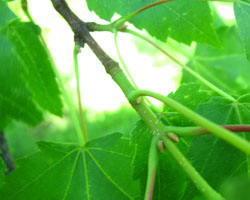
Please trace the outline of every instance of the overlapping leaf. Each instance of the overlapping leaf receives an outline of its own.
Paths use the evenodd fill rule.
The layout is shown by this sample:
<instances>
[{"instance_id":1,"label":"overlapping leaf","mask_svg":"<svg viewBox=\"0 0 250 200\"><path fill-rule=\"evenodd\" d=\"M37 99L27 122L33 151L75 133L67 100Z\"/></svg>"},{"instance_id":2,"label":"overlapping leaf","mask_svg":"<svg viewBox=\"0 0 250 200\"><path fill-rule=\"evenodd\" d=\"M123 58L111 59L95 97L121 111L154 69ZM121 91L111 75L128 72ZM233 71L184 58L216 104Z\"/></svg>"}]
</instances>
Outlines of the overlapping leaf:
<instances>
[{"instance_id":1,"label":"overlapping leaf","mask_svg":"<svg viewBox=\"0 0 250 200\"><path fill-rule=\"evenodd\" d=\"M122 200L131 199L135 199L138 194L138 184L132 180L131 166L131 162L134 152L134 146L129 144L129 140L121 138L121 134L116 133L89 142L84 148L73 144L59 144L43 142L37 143L41 151L22 159L18 161L19 168L7 176L6 183L0 191L1 198L8 200L13 199L17 200L30 199L42 200L47 199L59 200L66 199L73 200L86 199L93 200L116 199Z\"/></svg>"},{"instance_id":2,"label":"overlapping leaf","mask_svg":"<svg viewBox=\"0 0 250 200\"><path fill-rule=\"evenodd\" d=\"M234 3L234 11L236 20L239 27L240 33L241 33L241 37L244 42L247 59L248 59L250 63L250 2L241 1Z\"/></svg>"},{"instance_id":3,"label":"overlapping leaf","mask_svg":"<svg viewBox=\"0 0 250 200\"><path fill-rule=\"evenodd\" d=\"M250 69L250 65L245 56L244 49L238 33L236 27L222 27L217 30L220 40L222 41L223 49L218 49L211 47L207 45L203 45L199 44L197 47L194 58L190 61L188 65L194 70L215 85L227 92L241 95L246 93L250 91L250 84L249 79ZM192 77L185 71L183 71L183 77L182 82L198 81Z\"/></svg>"},{"instance_id":4,"label":"overlapping leaf","mask_svg":"<svg viewBox=\"0 0 250 200\"><path fill-rule=\"evenodd\" d=\"M177 0L177 1L165 3L149 9L138 15L129 21L132 23L139 29L145 29L153 36L163 41L166 41L167 37L171 37L176 40L183 43L187 44L191 44L192 41L209 44L215 46L220 46L220 45L215 32L213 28L213 22L208 2L189 0L181 1L183 0ZM143 0L145 1L137 0L87 0L88 7L92 12L92 10L99 16L103 19L110 21L111 17L116 13L120 14L121 16L125 17L129 14L153 2L156 2L156 0Z\"/></svg>"},{"instance_id":5,"label":"overlapping leaf","mask_svg":"<svg viewBox=\"0 0 250 200\"><path fill-rule=\"evenodd\" d=\"M40 39L39 34L39 27L31 23L23 23L17 20L8 24L5 30L5 35L15 48L16 53L18 54L25 68L24 79L27 83L30 90L32 91L33 97L38 104L43 108L58 116L62 116L62 103L59 96L60 93L55 79L55 75L52 68L52 63L48 54L43 44Z\"/></svg>"},{"instance_id":6,"label":"overlapping leaf","mask_svg":"<svg viewBox=\"0 0 250 200\"><path fill-rule=\"evenodd\" d=\"M218 190L220 189L221 185L235 177L239 176L243 176L249 174L250 170L249 165L249 159L246 155L227 143L216 137L212 135L205 135L203 136L198 136L193 139L191 143L188 155L192 163L195 167L208 182L213 187ZM219 124L249 124L250 118L250 94L242 96L234 103L224 98L220 97L214 97L208 102L202 104L198 106L197 112L211 120ZM197 195L197 191L193 185L190 182L187 186L186 191L182 199L192 199ZM242 133L240 135L250 141L250 137L249 133Z\"/></svg>"},{"instance_id":7,"label":"overlapping leaf","mask_svg":"<svg viewBox=\"0 0 250 200\"><path fill-rule=\"evenodd\" d=\"M178 199L182 194L182 188L184 187L186 176L182 169L178 166L176 162L168 152L159 154L159 162L154 192L154 199L161 200L169 199L173 200ZM141 184L140 190L141 192L141 197L138 199L143 199L145 191L147 177L148 157L150 145L151 143L152 135L146 127L142 122L138 122L138 123L132 134L132 142L136 144L136 153L135 158L133 162L134 167L133 174L135 179L139 179ZM184 153L187 149L184 143L180 142L178 145L179 149L180 147Z\"/></svg>"},{"instance_id":8,"label":"overlapping leaf","mask_svg":"<svg viewBox=\"0 0 250 200\"><path fill-rule=\"evenodd\" d=\"M0 130L2 130L8 123L11 119L20 120L26 123L31 125L35 125L42 121L42 116L41 112L37 109L36 105L33 103L31 95L27 88L25 83L22 78L23 69L22 64L13 50L11 44L0 34L0 81L1 79L0 86Z\"/></svg>"}]
</instances>

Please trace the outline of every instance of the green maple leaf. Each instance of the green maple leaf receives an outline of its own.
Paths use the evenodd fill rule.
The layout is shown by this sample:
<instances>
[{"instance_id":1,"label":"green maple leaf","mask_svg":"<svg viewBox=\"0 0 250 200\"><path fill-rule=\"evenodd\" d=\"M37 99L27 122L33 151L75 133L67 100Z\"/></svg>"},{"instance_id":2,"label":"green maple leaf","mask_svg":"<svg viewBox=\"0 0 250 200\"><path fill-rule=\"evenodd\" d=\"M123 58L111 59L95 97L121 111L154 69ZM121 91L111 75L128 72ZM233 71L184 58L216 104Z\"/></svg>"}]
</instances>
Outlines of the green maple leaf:
<instances>
[{"instance_id":1,"label":"green maple leaf","mask_svg":"<svg viewBox=\"0 0 250 200\"><path fill-rule=\"evenodd\" d=\"M16 20L10 23L5 27L4 32L6 37L12 44L16 52L20 58L25 69L23 75L24 79L32 93L33 97L38 104L43 108L58 116L62 116L62 103L59 96L60 94L58 86L55 79L55 75L52 66L53 64L41 40L40 35L40 28L32 23L27 23Z\"/></svg>"},{"instance_id":2,"label":"green maple leaf","mask_svg":"<svg viewBox=\"0 0 250 200\"><path fill-rule=\"evenodd\" d=\"M121 138L121 134L116 133L95 140L89 141L84 148L74 144L58 144L46 142L39 142L38 145L41 151L17 161L18 168L6 177L6 183L0 191L1 198L8 200L12 199L19 200L39 200L50 199L57 200L67 199L72 200L87 199L91 200L118 199L124 200L131 199L136 199L138 191L137 183L132 180L131 167L131 162L134 152L134 146L129 144L129 140Z\"/></svg>"},{"instance_id":3,"label":"green maple leaf","mask_svg":"<svg viewBox=\"0 0 250 200\"><path fill-rule=\"evenodd\" d=\"M30 125L36 125L41 122L43 118L41 112L37 108L35 104L33 103L31 94L27 88L25 83L22 78L23 69L22 64L18 58L18 56L13 51L12 46L4 37L0 35L0 78L1 82L0 87L0 131L9 123L11 119L20 120Z\"/></svg>"},{"instance_id":4,"label":"green maple leaf","mask_svg":"<svg viewBox=\"0 0 250 200\"><path fill-rule=\"evenodd\" d=\"M243 45L240 39L239 34L236 27L228 27L222 26L216 30L222 43L223 49L218 49L211 47L207 45L198 44L196 50L195 54L188 64L188 66L212 83L223 90L236 95L241 95L249 92L250 90L249 73L250 75L250 65L245 56L244 49ZM189 74L183 70L183 75L182 82L198 81Z\"/></svg>"},{"instance_id":5,"label":"green maple leaf","mask_svg":"<svg viewBox=\"0 0 250 200\"><path fill-rule=\"evenodd\" d=\"M250 63L250 2L240 1L234 4L234 11L236 20L239 27L240 33L241 33L241 37L244 42L246 54L248 60Z\"/></svg>"},{"instance_id":6,"label":"green maple leaf","mask_svg":"<svg viewBox=\"0 0 250 200\"><path fill-rule=\"evenodd\" d=\"M165 42L168 36L180 42L190 45L192 41L209 44L218 47L220 44L213 27L213 22L208 2L195 1L191 0L179 0L171 2L165 3L149 9L139 14L129 21L139 29L145 29L154 37ZM87 0L89 10L93 11L103 19L110 21L112 16L117 13L124 17L137 10L153 2L158 2L155 0L143 0L145 1L137 0Z\"/></svg>"},{"instance_id":7,"label":"green maple leaf","mask_svg":"<svg viewBox=\"0 0 250 200\"><path fill-rule=\"evenodd\" d=\"M19 59L17 54L13 50L12 46L9 41L7 41L5 37L0 34L0 81L1 79L0 88L0 131L13 119L17 120L21 120L31 125L35 125L42 121L42 115L35 105L32 101L31 95L27 88L25 83L22 78L23 66ZM10 10L5 2L0 2L0 11L1 15L0 22L0 30L11 20L15 19L16 17Z\"/></svg>"},{"instance_id":8,"label":"green maple leaf","mask_svg":"<svg viewBox=\"0 0 250 200\"><path fill-rule=\"evenodd\" d=\"M249 157L248 157L237 149L215 136L212 135L196 136L192 141L189 149L188 156L194 166L198 171L208 182L212 187L218 190L220 189L221 185L232 180L236 177L241 176L245 176L250 173L249 162ZM238 101L234 103L222 97L214 97L208 102L199 105L197 111L199 113L205 117L219 124L249 124L250 118L250 94L241 96L236 100ZM196 195L197 191L193 184L189 182L187 185L186 189L182 199L193 199ZM249 133L236 133L250 141L250 137Z\"/></svg>"}]
</instances>

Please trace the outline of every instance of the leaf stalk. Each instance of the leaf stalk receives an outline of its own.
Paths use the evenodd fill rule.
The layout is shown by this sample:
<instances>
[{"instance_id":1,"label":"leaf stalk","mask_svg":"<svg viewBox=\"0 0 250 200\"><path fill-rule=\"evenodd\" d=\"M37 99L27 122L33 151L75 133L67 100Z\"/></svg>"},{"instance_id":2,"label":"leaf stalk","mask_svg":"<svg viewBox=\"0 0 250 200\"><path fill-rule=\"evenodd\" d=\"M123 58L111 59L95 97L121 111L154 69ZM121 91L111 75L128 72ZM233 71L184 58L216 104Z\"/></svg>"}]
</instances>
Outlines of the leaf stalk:
<instances>
[{"instance_id":1,"label":"leaf stalk","mask_svg":"<svg viewBox=\"0 0 250 200\"><path fill-rule=\"evenodd\" d=\"M194 77L199 81L205 85L209 88L217 93L222 96L233 102L236 102L236 99L231 96L204 78L196 72L194 71L190 68L183 64L170 54L169 53L154 42L148 38L137 32L129 29L126 29L122 32L128 33L137 37L147 42L156 48L169 58Z\"/></svg>"},{"instance_id":2,"label":"leaf stalk","mask_svg":"<svg viewBox=\"0 0 250 200\"><path fill-rule=\"evenodd\" d=\"M156 178L158 162L158 150L157 146L159 139L160 136L155 135L152 139L149 153L148 166L148 170L147 181L145 195L144 200L152 200L153 198L154 187Z\"/></svg>"},{"instance_id":3,"label":"leaf stalk","mask_svg":"<svg viewBox=\"0 0 250 200\"><path fill-rule=\"evenodd\" d=\"M81 127L83 135L85 142L89 141L88 140L88 136L86 127L85 123L84 114L81 101L80 83L79 69L78 60L78 55L80 52L80 46L77 44L76 44L73 51L73 57L74 63L75 75L77 83L77 94L78 104L80 115Z\"/></svg>"},{"instance_id":4,"label":"leaf stalk","mask_svg":"<svg viewBox=\"0 0 250 200\"><path fill-rule=\"evenodd\" d=\"M136 90L138 91L134 91L129 95L129 99L132 101L141 96L149 96L159 100L160 101L164 103L169 107L176 111L180 114L189 119L199 126L200 126L209 131L215 135L226 141L240 150L244 152L248 155L250 155L250 143L244 139L237 135L212 122L191 110L185 106L170 98L151 91L145 90Z\"/></svg>"},{"instance_id":5,"label":"leaf stalk","mask_svg":"<svg viewBox=\"0 0 250 200\"><path fill-rule=\"evenodd\" d=\"M189 162L186 158L175 145L171 140L166 137L163 137L162 139L164 143L166 148L172 155L179 165L186 173L195 185L197 188L207 199L212 200L221 200L223 199L221 195L214 190L201 176L196 170Z\"/></svg>"}]
</instances>

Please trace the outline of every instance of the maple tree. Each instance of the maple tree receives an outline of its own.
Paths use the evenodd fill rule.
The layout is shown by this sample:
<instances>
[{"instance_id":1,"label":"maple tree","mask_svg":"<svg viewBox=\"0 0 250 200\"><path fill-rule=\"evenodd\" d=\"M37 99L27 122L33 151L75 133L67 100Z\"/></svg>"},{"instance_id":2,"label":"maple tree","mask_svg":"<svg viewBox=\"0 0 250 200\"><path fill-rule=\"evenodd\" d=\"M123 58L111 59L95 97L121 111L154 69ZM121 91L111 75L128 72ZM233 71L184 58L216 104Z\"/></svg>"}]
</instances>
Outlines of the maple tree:
<instances>
[{"instance_id":1,"label":"maple tree","mask_svg":"<svg viewBox=\"0 0 250 200\"><path fill-rule=\"evenodd\" d=\"M94 22L85 22L75 15L64 0L51 0L56 12L64 18L73 32L75 41L74 56L75 77L77 85L79 116L74 107L41 33L41 28L34 21L29 13L27 1L21 0L22 8L29 21L22 21L9 9L7 0L0 0L0 131L0 137L4 136L4 131L13 119L35 127L44 120L44 110L62 118L64 104L68 105L79 143L59 143L42 141L37 143L39 150L14 162L6 158L11 159L4 139L0 162L0 197L4 200L13 199L17 200L30 199L97 199L143 199L147 200L176 199L184 200L195 199L249 199L250 147L250 84L249 80L250 68L250 0L223 0L233 6L236 24L228 26L216 11L212 2L193 0L165 0L161 1L151 0L86 0L88 8L101 18L107 21L107 24L98 24ZM80 96L78 53L87 44L103 65L106 71L123 92L129 102L141 119L130 134L115 133L94 139L88 138ZM138 89L118 49L117 36L119 32L130 34L150 44L183 69L180 87L174 92L164 96L152 91ZM158 45L152 38L165 42L170 38L186 45L196 44L194 53L186 64L181 62L163 47ZM90 34L94 32L107 31L114 35L121 66L102 49ZM146 97L152 97L164 103L163 109L156 108ZM146 30L153 38L141 34L142 29ZM119 19L110 21L115 13L120 15ZM130 29L128 24L133 24L137 30ZM7 174L6 167L12 172Z\"/></svg>"}]
</instances>

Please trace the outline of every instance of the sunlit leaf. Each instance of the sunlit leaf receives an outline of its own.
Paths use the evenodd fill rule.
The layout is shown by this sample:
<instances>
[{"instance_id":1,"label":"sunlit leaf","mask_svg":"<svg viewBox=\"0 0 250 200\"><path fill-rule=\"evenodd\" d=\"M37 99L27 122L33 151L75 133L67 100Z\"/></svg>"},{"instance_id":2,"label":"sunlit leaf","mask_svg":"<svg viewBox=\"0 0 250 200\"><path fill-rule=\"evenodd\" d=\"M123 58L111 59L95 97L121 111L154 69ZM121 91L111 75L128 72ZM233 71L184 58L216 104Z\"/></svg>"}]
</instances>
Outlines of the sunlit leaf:
<instances>
[{"instance_id":1,"label":"sunlit leaf","mask_svg":"<svg viewBox=\"0 0 250 200\"><path fill-rule=\"evenodd\" d=\"M41 151L22 159L18 161L19 168L6 177L6 183L0 192L1 198L8 200L13 199L17 200L30 199L42 200L47 199L59 200L66 199L72 200L87 199L92 200L117 199L122 200L131 199L135 199L138 194L138 184L132 180L131 167L131 162L134 152L134 147L129 144L129 140L121 138L121 134L117 133L88 142L85 148L72 144L59 144L44 142L37 143Z\"/></svg>"},{"instance_id":2,"label":"sunlit leaf","mask_svg":"<svg viewBox=\"0 0 250 200\"><path fill-rule=\"evenodd\" d=\"M249 61L250 63L250 2L242 2L240 1L234 4L234 10L237 23L238 24L241 35L241 37L244 42L246 54Z\"/></svg>"},{"instance_id":3,"label":"sunlit leaf","mask_svg":"<svg viewBox=\"0 0 250 200\"><path fill-rule=\"evenodd\" d=\"M131 23L135 25L139 29L145 29L153 36L162 41L166 41L167 37L171 37L178 41L189 45L193 41L201 43L206 43L218 47L220 45L213 27L213 23L211 13L208 2L189 0L182 1L182 0L172 1L149 9L139 14L130 20ZM87 0L88 7L92 12L92 10L103 19L110 21L115 12L124 17L137 10L153 2L157 2L157 0L119 0L121 1L113 0Z\"/></svg>"},{"instance_id":4,"label":"sunlit leaf","mask_svg":"<svg viewBox=\"0 0 250 200\"><path fill-rule=\"evenodd\" d=\"M25 68L24 79L27 83L30 90L32 91L33 97L38 104L43 108L58 116L62 116L62 103L59 96L60 94L58 86L56 82L55 76L54 72L52 68L53 63L52 63L48 54L40 38L39 31L39 27L34 24L30 23L24 23L17 20L8 24L5 30L5 34L7 38L12 44L15 48L15 50L21 59Z\"/></svg>"},{"instance_id":5,"label":"sunlit leaf","mask_svg":"<svg viewBox=\"0 0 250 200\"><path fill-rule=\"evenodd\" d=\"M227 92L239 95L244 94L250 91L250 84L249 79L250 69L250 65L245 56L244 49L238 33L236 27L222 27L217 30L217 32L222 42L223 49L218 49L211 47L207 45L203 45L199 44L196 49L195 55L190 61L188 65L194 70L209 81L218 87ZM182 82L198 81L185 71L183 71L183 77Z\"/></svg>"},{"instance_id":6,"label":"sunlit leaf","mask_svg":"<svg viewBox=\"0 0 250 200\"><path fill-rule=\"evenodd\" d=\"M2 130L8 123L11 119L20 120L26 123L31 125L35 125L42 121L42 116L41 112L37 109L36 105L33 103L31 95L27 88L25 83L22 78L23 69L22 64L13 50L11 44L0 34L0 81L1 79L0 86L0 130Z\"/></svg>"}]
</instances>

